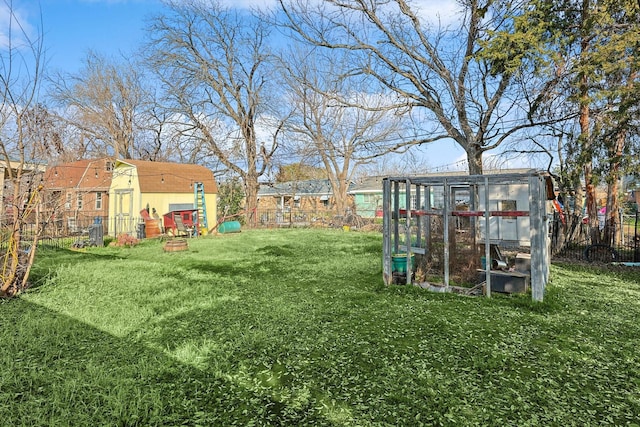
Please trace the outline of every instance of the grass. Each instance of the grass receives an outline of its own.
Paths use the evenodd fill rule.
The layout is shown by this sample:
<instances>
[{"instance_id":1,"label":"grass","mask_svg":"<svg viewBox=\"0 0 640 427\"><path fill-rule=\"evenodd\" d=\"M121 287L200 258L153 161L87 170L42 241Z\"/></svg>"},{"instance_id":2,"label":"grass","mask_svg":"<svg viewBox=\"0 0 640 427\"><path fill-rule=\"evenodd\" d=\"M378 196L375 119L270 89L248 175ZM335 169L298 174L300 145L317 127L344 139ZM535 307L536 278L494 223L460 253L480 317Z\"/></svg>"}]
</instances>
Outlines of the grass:
<instances>
[{"instance_id":1,"label":"grass","mask_svg":"<svg viewBox=\"0 0 640 427\"><path fill-rule=\"evenodd\" d=\"M82 252L47 250L39 253L33 276L34 287L18 299L0 303L0 424L16 426L117 425L289 426L548 425L638 425L640 410L640 274L635 270L607 271L585 266L555 265L553 269L544 304L533 304L528 296L496 296L490 299L437 294L406 286L384 287L381 278L381 240L380 235L321 230L246 231L189 241L189 252L164 253L160 241L146 241L134 248L92 248Z\"/></svg>"}]
</instances>

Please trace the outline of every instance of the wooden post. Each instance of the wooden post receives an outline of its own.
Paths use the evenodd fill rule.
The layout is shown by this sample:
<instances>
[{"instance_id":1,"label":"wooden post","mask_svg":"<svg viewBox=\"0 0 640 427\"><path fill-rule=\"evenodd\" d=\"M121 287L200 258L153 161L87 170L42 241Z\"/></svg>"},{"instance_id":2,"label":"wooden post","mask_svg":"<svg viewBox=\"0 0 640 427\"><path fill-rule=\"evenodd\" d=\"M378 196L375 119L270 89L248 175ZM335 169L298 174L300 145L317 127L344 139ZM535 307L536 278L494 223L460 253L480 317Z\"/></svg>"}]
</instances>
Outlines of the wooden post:
<instances>
[{"instance_id":1,"label":"wooden post","mask_svg":"<svg viewBox=\"0 0 640 427\"><path fill-rule=\"evenodd\" d=\"M547 220L543 217L544 209L541 209L541 188L539 176L529 176L529 198L531 257L531 275L532 299L536 301L542 302L544 294L545 269L546 251L544 247L546 242L545 229L543 222Z\"/></svg>"},{"instance_id":2,"label":"wooden post","mask_svg":"<svg viewBox=\"0 0 640 427\"><path fill-rule=\"evenodd\" d=\"M383 279L386 285L391 284L393 279L391 257L391 218L391 184L388 178L384 178L383 181L383 199L382 203L383 207Z\"/></svg>"},{"instance_id":3,"label":"wooden post","mask_svg":"<svg viewBox=\"0 0 640 427\"><path fill-rule=\"evenodd\" d=\"M485 266L486 288L486 296L491 298L491 252L490 247L491 243L490 236L490 202L489 177L484 177L484 202L485 211L484 215L485 219Z\"/></svg>"},{"instance_id":4,"label":"wooden post","mask_svg":"<svg viewBox=\"0 0 640 427\"><path fill-rule=\"evenodd\" d=\"M449 292L450 269L450 265L449 230L450 206L450 201L451 191L446 178L444 178L443 187L444 191L443 210L443 218L444 258L444 281L445 289Z\"/></svg>"}]
</instances>

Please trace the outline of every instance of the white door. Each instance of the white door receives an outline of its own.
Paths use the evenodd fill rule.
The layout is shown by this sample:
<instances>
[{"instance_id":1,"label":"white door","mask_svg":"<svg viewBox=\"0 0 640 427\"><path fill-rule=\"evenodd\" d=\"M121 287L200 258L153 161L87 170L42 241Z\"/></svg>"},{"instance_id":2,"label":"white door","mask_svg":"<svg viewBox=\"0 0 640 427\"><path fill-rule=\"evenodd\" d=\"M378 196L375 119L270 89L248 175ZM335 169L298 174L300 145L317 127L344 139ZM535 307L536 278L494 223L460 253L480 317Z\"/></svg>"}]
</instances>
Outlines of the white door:
<instances>
[{"instance_id":1,"label":"white door","mask_svg":"<svg viewBox=\"0 0 640 427\"><path fill-rule=\"evenodd\" d=\"M125 233L131 233L134 231L133 216L133 189L127 189L125 190L115 190L115 212L116 216L115 220L116 222L115 226L116 236Z\"/></svg>"}]
</instances>

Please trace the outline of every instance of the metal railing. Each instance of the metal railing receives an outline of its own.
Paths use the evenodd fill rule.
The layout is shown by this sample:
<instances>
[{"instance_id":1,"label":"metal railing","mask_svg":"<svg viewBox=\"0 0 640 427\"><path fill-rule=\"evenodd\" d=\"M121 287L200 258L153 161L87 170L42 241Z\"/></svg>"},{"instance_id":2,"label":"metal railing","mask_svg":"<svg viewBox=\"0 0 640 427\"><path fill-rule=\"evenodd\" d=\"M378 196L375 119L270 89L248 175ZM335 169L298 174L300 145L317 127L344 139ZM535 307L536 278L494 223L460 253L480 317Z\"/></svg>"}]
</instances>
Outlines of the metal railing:
<instances>
[{"instance_id":1,"label":"metal railing","mask_svg":"<svg viewBox=\"0 0 640 427\"><path fill-rule=\"evenodd\" d=\"M551 244L554 251L554 257L558 259L575 260L582 260L590 262L640 262L640 212L630 215L621 215L620 226L615 228L609 227L601 223L599 231L599 239L594 239L591 235L587 224L581 223L577 226L578 230L574 233L578 238L571 241L565 241L562 233L563 229L558 218L554 219L551 229ZM610 241L603 240L602 236L610 236Z\"/></svg>"}]
</instances>

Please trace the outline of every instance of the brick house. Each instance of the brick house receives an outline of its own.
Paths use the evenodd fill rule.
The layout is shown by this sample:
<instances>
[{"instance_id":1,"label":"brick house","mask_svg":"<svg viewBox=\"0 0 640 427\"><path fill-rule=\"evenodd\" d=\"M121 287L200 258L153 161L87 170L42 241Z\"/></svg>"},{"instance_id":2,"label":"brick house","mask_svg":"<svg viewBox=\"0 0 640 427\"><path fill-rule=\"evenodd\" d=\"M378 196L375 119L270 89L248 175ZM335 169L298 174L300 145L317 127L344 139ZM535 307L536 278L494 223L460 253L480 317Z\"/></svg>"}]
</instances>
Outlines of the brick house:
<instances>
[{"instance_id":1,"label":"brick house","mask_svg":"<svg viewBox=\"0 0 640 427\"><path fill-rule=\"evenodd\" d=\"M329 180L306 180L302 181L293 181L281 183L269 184L261 184L258 194L258 210L277 210L288 211L294 209L314 211L330 211L333 205L333 195L331 186Z\"/></svg>"},{"instance_id":2,"label":"brick house","mask_svg":"<svg viewBox=\"0 0 640 427\"><path fill-rule=\"evenodd\" d=\"M63 163L47 168L43 181L44 186L41 211L45 219L55 224L56 233L73 233L78 232L95 222L99 217L101 222L108 216L109 202L109 188L112 180L113 160L106 158L99 159L86 159L67 163Z\"/></svg>"},{"instance_id":3,"label":"brick house","mask_svg":"<svg viewBox=\"0 0 640 427\"><path fill-rule=\"evenodd\" d=\"M329 179L316 179L269 184L261 184L258 194L258 218L261 223L276 222L312 222L319 219L332 217L335 209L334 197Z\"/></svg>"}]
</instances>

